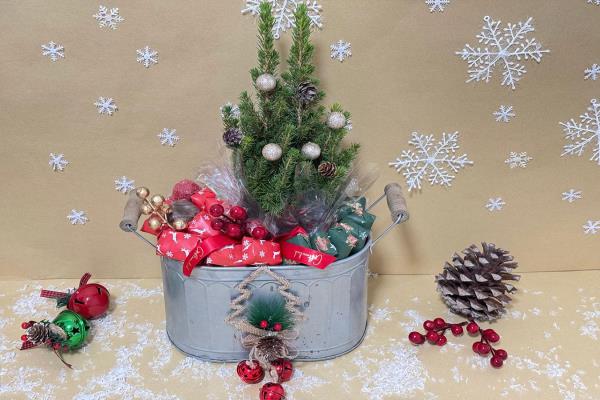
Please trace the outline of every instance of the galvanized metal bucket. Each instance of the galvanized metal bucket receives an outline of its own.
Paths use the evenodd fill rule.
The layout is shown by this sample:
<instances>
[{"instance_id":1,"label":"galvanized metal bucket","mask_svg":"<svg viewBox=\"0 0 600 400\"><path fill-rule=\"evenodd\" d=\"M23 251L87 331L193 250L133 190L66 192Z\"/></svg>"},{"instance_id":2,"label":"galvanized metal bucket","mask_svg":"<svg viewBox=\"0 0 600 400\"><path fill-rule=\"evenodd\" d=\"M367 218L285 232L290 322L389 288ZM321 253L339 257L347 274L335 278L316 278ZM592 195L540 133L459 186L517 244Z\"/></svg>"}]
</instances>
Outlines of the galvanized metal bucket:
<instances>
[{"instance_id":1,"label":"galvanized metal bucket","mask_svg":"<svg viewBox=\"0 0 600 400\"><path fill-rule=\"evenodd\" d=\"M269 268L291 282L291 291L301 298L302 311L306 318L298 325L299 335L292 345L298 353L297 360L312 361L334 358L347 353L359 346L364 337L367 324L367 281L369 254L374 244L394 226L408 219L408 213L398 184L387 185L385 192L371 207L377 203L386 195L392 215L392 224L377 238L369 241L361 251L347 258L334 262L323 270L301 265L282 265ZM204 266L195 268L189 278L182 274L182 263L164 256L161 261L165 304L167 334L174 345L183 352L203 360L232 362L247 359L248 351L242 347L239 333L224 321L229 312L231 300L239 294L236 286L258 267L218 267ZM277 283L264 273L251 284L252 294L264 294L277 291ZM136 230L139 217L130 213L135 207L129 202L120 228L139 234Z\"/></svg>"}]
</instances>

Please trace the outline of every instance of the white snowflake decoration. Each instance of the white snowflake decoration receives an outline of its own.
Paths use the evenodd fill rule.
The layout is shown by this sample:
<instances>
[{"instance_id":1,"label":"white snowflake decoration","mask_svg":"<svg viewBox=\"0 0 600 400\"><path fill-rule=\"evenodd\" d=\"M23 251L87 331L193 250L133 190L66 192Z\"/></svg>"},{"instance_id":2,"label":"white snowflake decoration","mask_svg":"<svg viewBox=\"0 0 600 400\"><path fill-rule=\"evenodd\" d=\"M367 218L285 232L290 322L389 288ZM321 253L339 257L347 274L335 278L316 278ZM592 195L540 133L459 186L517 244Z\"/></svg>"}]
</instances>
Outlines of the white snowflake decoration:
<instances>
[{"instance_id":1,"label":"white snowflake decoration","mask_svg":"<svg viewBox=\"0 0 600 400\"><path fill-rule=\"evenodd\" d=\"M64 157L64 154L58 154L50 153L49 165L50 165L53 171L58 171L62 172L69 163Z\"/></svg>"},{"instance_id":2,"label":"white snowflake decoration","mask_svg":"<svg viewBox=\"0 0 600 400\"><path fill-rule=\"evenodd\" d=\"M113 98L109 98L99 97L97 101L93 104L98 108L98 113L101 114L112 115L115 111L119 110L117 106L114 102Z\"/></svg>"},{"instance_id":3,"label":"white snowflake decoration","mask_svg":"<svg viewBox=\"0 0 600 400\"><path fill-rule=\"evenodd\" d=\"M180 137L176 135L176 129L174 129L164 128L161 133L157 135L160 141L161 145L167 145L173 147L177 144L176 143L180 140Z\"/></svg>"},{"instance_id":4,"label":"white snowflake decoration","mask_svg":"<svg viewBox=\"0 0 600 400\"><path fill-rule=\"evenodd\" d=\"M450 0L426 0L425 2L429 7L429 11L432 13L437 11L442 12L444 11L444 7L450 4Z\"/></svg>"},{"instance_id":5,"label":"white snowflake decoration","mask_svg":"<svg viewBox=\"0 0 600 400\"><path fill-rule=\"evenodd\" d=\"M529 160L530 162L533 158L529 156L528 156L527 152L523 152L519 153L515 152L510 152L509 156L505 161L505 163L509 165L511 169L519 167L523 168L527 167Z\"/></svg>"},{"instance_id":6,"label":"white snowflake decoration","mask_svg":"<svg viewBox=\"0 0 600 400\"><path fill-rule=\"evenodd\" d=\"M124 21L123 17L119 15L119 8L113 8L109 9L101 4L99 7L98 13L92 16L98 21L101 28L108 27L114 30L117 28L117 24Z\"/></svg>"},{"instance_id":7,"label":"white snowflake decoration","mask_svg":"<svg viewBox=\"0 0 600 400\"><path fill-rule=\"evenodd\" d=\"M562 199L563 201L567 201L570 203L572 203L577 200L582 198L582 191L573 189L568 190L570 191L564 192L562 194Z\"/></svg>"},{"instance_id":8,"label":"white snowflake decoration","mask_svg":"<svg viewBox=\"0 0 600 400\"><path fill-rule=\"evenodd\" d=\"M240 110L238 105L230 102L227 102L227 103L220 107L220 112L221 118L225 118L225 114L224 112L225 108L229 108L230 109L230 113L233 118L239 119L240 115Z\"/></svg>"},{"instance_id":9,"label":"white snowflake decoration","mask_svg":"<svg viewBox=\"0 0 600 400\"><path fill-rule=\"evenodd\" d=\"M49 42L49 43L41 45L42 51L42 56L48 56L52 62L56 61L60 58L65 58L64 51L64 47L52 41Z\"/></svg>"},{"instance_id":10,"label":"white snowflake decoration","mask_svg":"<svg viewBox=\"0 0 600 400\"><path fill-rule=\"evenodd\" d=\"M121 193L126 194L133 190L135 181L130 179L125 176L123 176L118 179L114 180L115 188L115 190Z\"/></svg>"},{"instance_id":11,"label":"white snowflake decoration","mask_svg":"<svg viewBox=\"0 0 600 400\"><path fill-rule=\"evenodd\" d=\"M600 220L595 221L589 220L582 226L584 230L584 234L589 234L594 235L600 231Z\"/></svg>"},{"instance_id":12,"label":"white snowflake decoration","mask_svg":"<svg viewBox=\"0 0 600 400\"><path fill-rule=\"evenodd\" d=\"M321 16L322 7L317 1L311 0L265 0L271 3L273 15L275 19L275 23L273 29L273 34L275 39L279 39L282 33L295 26L295 21L294 14L298 5L302 4L306 4L311 26L320 29L323 27ZM254 16L258 15L260 10L260 5L264 0L246 0L245 6L241 11L242 14L250 14Z\"/></svg>"},{"instance_id":13,"label":"white snowflake decoration","mask_svg":"<svg viewBox=\"0 0 600 400\"><path fill-rule=\"evenodd\" d=\"M572 155L581 156L587 145L593 142L591 161L596 161L600 166L600 102L592 98L590 106L585 114L580 115L580 122L576 122L573 118L569 121L560 123L563 127L566 139L574 142L564 146L561 156L568 155Z\"/></svg>"},{"instance_id":14,"label":"white snowflake decoration","mask_svg":"<svg viewBox=\"0 0 600 400\"><path fill-rule=\"evenodd\" d=\"M496 117L496 122L502 122L506 123L510 122L511 119L516 116L515 112L514 111L513 106L510 106L500 105L499 109L492 114Z\"/></svg>"},{"instance_id":15,"label":"white snowflake decoration","mask_svg":"<svg viewBox=\"0 0 600 400\"><path fill-rule=\"evenodd\" d=\"M136 50L137 54L136 60L147 68L151 67L150 66L158 63L158 52L152 49L145 45L145 48Z\"/></svg>"},{"instance_id":16,"label":"white snowflake decoration","mask_svg":"<svg viewBox=\"0 0 600 400\"><path fill-rule=\"evenodd\" d=\"M79 225L77 224L83 225L87 223L88 222L88 218L85 211L72 209L69 215L67 215L67 218L72 225Z\"/></svg>"},{"instance_id":17,"label":"white snowflake decoration","mask_svg":"<svg viewBox=\"0 0 600 400\"><path fill-rule=\"evenodd\" d=\"M490 212L498 211L502 210L504 205L506 205L502 198L498 197L496 198L490 198L485 206Z\"/></svg>"},{"instance_id":18,"label":"white snowflake decoration","mask_svg":"<svg viewBox=\"0 0 600 400\"><path fill-rule=\"evenodd\" d=\"M330 45L330 56L332 59L336 59L341 62L342 62L349 57L352 56L351 47L351 43L340 40Z\"/></svg>"},{"instance_id":19,"label":"white snowflake decoration","mask_svg":"<svg viewBox=\"0 0 600 400\"><path fill-rule=\"evenodd\" d=\"M472 165L473 161L467 159L467 153L457 157L455 154L459 148L458 141L458 131L450 134L443 133L441 138L436 144L432 135L422 135L414 131L408 143L416 148L416 153L410 150L403 150L400 156L394 162L390 162L389 165L394 167L399 173L401 170L406 179L409 191L416 189L420 190L423 178L427 179L431 185L440 184L438 185L449 187L455 177L454 173L468 165Z\"/></svg>"},{"instance_id":20,"label":"white snowflake decoration","mask_svg":"<svg viewBox=\"0 0 600 400\"><path fill-rule=\"evenodd\" d=\"M600 0L587 0L588 5L589 4L591 4L595 5L600 6Z\"/></svg>"},{"instance_id":21,"label":"white snowflake decoration","mask_svg":"<svg viewBox=\"0 0 600 400\"><path fill-rule=\"evenodd\" d=\"M489 82L493 71L497 65L503 69L503 78L501 84L515 89L517 83L527 71L520 61L531 59L540 62L544 53L549 53L548 49L542 49L542 45L537 42L535 38L526 38L527 34L534 31L531 17L524 22L520 22L516 24L508 23L505 28L500 29L501 21L496 21L486 15L481 33L476 36L485 47L483 49L466 44L463 50L456 52L463 60L467 61L469 77L466 82L479 81Z\"/></svg>"},{"instance_id":22,"label":"white snowflake decoration","mask_svg":"<svg viewBox=\"0 0 600 400\"><path fill-rule=\"evenodd\" d=\"M585 80L590 79L595 81L596 80L600 77L600 65L598 64L592 64L590 67L584 70L584 78Z\"/></svg>"}]
</instances>

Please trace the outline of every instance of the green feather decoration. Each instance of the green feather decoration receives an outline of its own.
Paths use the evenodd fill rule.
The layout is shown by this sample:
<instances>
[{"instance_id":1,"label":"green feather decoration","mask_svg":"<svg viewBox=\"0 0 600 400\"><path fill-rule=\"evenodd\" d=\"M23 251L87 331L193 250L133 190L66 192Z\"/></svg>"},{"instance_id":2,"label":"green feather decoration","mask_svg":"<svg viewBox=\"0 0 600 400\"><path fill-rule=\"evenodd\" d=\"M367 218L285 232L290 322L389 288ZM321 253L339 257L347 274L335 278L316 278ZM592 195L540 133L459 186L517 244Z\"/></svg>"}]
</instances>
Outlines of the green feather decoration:
<instances>
[{"instance_id":1,"label":"green feather decoration","mask_svg":"<svg viewBox=\"0 0 600 400\"><path fill-rule=\"evenodd\" d=\"M261 321L267 321L268 325L266 330L273 330L275 324L279 322L282 326L282 330L291 329L294 325L294 318L291 312L286 307L286 301L282 296L278 295L266 297L257 297L252 299L248 307L246 317L248 322L255 327L262 329L260 325Z\"/></svg>"}]
</instances>

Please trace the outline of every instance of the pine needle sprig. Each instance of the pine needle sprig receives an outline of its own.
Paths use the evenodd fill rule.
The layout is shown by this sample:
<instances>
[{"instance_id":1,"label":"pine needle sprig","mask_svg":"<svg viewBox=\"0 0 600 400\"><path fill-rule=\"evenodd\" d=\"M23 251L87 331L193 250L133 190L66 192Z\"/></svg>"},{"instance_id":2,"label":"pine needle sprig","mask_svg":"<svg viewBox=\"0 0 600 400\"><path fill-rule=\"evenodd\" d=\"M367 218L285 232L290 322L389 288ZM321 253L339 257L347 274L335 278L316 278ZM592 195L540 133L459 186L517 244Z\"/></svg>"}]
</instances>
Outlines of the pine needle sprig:
<instances>
[{"instance_id":1,"label":"pine needle sprig","mask_svg":"<svg viewBox=\"0 0 600 400\"><path fill-rule=\"evenodd\" d=\"M272 295L274 296L252 298L248 307L246 317L248 322L255 327L262 329L260 325L262 321L267 321L268 325L268 329L272 329L275 323L280 323L282 327L282 330L291 329L294 325L294 318L288 309L284 298L279 295Z\"/></svg>"}]
</instances>

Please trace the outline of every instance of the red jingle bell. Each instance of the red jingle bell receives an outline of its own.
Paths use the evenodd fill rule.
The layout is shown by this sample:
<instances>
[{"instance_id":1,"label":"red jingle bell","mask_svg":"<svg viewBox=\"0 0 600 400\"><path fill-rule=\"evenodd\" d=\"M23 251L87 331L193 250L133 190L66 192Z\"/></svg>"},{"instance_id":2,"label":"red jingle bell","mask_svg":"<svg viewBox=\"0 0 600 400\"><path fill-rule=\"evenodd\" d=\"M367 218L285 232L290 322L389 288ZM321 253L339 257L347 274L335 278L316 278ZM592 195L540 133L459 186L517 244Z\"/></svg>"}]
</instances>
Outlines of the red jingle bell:
<instances>
[{"instance_id":1,"label":"red jingle bell","mask_svg":"<svg viewBox=\"0 0 600 400\"><path fill-rule=\"evenodd\" d=\"M263 369L258 362L241 361L237 366L236 372L242 381L248 384L255 384L261 382L263 379L265 374Z\"/></svg>"},{"instance_id":2,"label":"red jingle bell","mask_svg":"<svg viewBox=\"0 0 600 400\"><path fill-rule=\"evenodd\" d=\"M286 359L277 359L270 364L274 367L276 374L277 372L278 382L285 382L289 381L292 377L294 372L292 362Z\"/></svg>"},{"instance_id":3,"label":"red jingle bell","mask_svg":"<svg viewBox=\"0 0 600 400\"><path fill-rule=\"evenodd\" d=\"M68 309L80 315L86 319L91 319L96 318L104 314L109 309L110 296L108 290L102 285L96 283L92 283L81 286L71 294L67 306Z\"/></svg>"},{"instance_id":4,"label":"red jingle bell","mask_svg":"<svg viewBox=\"0 0 600 400\"><path fill-rule=\"evenodd\" d=\"M261 389L259 399L262 400L281 400L285 399L285 391L281 385L277 383L270 383L265 383Z\"/></svg>"}]
</instances>

